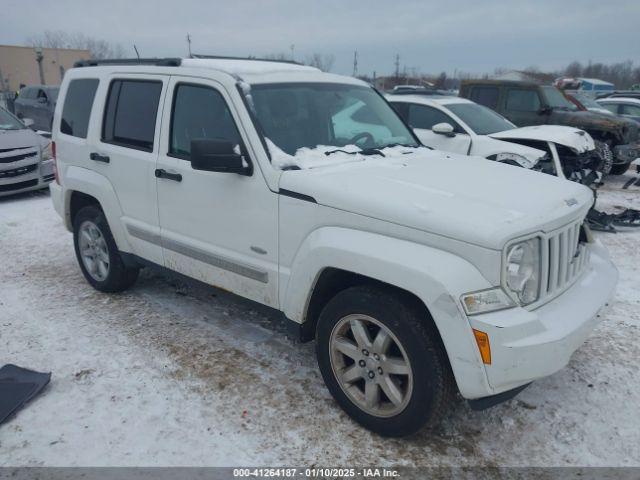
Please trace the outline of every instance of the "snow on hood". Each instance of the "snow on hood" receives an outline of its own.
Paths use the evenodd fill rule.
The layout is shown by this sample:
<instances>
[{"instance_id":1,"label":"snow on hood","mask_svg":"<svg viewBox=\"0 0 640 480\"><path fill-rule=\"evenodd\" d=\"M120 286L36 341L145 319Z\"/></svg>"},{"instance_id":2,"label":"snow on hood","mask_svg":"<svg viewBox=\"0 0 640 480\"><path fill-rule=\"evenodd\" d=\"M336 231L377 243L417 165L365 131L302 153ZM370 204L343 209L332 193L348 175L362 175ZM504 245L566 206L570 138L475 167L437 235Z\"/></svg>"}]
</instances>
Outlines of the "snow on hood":
<instances>
[{"instance_id":1,"label":"snow on hood","mask_svg":"<svg viewBox=\"0 0 640 480\"><path fill-rule=\"evenodd\" d=\"M595 144L591 136L586 132L582 130L565 126L541 125L524 127L491 134L489 136L493 138L505 140L537 140L548 141L565 146L574 150L578 153L583 153L595 149Z\"/></svg>"},{"instance_id":2,"label":"snow on hood","mask_svg":"<svg viewBox=\"0 0 640 480\"><path fill-rule=\"evenodd\" d=\"M364 157L339 153L323 158L324 168L319 168L319 162L314 165L311 153L305 157L306 168L282 172L279 188L314 197L319 204L494 249L500 249L510 239L536 231L550 231L585 215L594 198L588 188L573 182L521 168L466 156L451 154L425 148L409 149L413 153L401 153L401 147L396 147L384 158L378 155ZM345 157L340 164L326 165L326 160L332 157Z\"/></svg>"},{"instance_id":3,"label":"snow on hood","mask_svg":"<svg viewBox=\"0 0 640 480\"><path fill-rule=\"evenodd\" d=\"M314 148L301 148L296 151L295 155L290 155L283 151L269 139L267 137L266 140L271 157L271 161L273 166L279 169L288 169L292 167L297 167L300 169L308 169L340 164L355 162L362 162L373 157L370 155L364 155L360 154L361 148L355 145L348 145L341 147L321 145ZM397 146L395 147L388 147L381 150L385 158L396 158L405 154L416 152L415 148ZM424 147L420 147L421 150L428 150ZM332 152L337 151L329 155L325 152Z\"/></svg>"}]
</instances>

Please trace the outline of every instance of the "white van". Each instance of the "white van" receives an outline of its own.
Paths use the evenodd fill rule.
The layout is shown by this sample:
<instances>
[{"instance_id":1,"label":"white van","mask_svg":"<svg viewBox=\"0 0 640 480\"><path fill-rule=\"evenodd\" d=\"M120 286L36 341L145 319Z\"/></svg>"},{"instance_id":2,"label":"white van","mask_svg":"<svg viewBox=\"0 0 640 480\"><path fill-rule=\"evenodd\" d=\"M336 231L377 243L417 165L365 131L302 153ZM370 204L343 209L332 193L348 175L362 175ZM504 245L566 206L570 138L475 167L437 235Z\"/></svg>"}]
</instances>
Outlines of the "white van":
<instances>
[{"instance_id":1,"label":"white van","mask_svg":"<svg viewBox=\"0 0 640 480\"><path fill-rule=\"evenodd\" d=\"M479 409L510 398L532 381L561 369L595 326L598 312L613 292L618 273L602 247L582 222L594 199L589 188L535 172L425 148L380 94L359 80L289 63L218 58L84 63L66 73L53 123L58 179L50 186L54 205L73 235L78 262L87 281L99 291L116 292L133 285L143 265L156 264L276 309L297 326L302 340L316 339L318 364L328 388L342 408L365 427L388 436L407 435L444 416L455 391ZM342 112L356 104L366 121L343 124Z\"/></svg>"}]
</instances>

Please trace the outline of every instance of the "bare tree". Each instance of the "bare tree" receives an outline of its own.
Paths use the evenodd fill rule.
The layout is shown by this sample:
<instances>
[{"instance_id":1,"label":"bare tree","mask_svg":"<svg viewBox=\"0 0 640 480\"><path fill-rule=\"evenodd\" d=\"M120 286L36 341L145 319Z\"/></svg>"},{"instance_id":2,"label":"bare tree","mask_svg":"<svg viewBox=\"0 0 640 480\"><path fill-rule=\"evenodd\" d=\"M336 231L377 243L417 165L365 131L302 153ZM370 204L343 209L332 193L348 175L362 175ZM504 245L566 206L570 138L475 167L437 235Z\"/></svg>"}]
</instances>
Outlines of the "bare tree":
<instances>
[{"instance_id":1,"label":"bare tree","mask_svg":"<svg viewBox=\"0 0 640 480\"><path fill-rule=\"evenodd\" d=\"M334 55L330 54L313 53L313 54L307 57L305 62L307 65L315 67L325 72L330 72L333 66L335 59Z\"/></svg>"},{"instance_id":2,"label":"bare tree","mask_svg":"<svg viewBox=\"0 0 640 480\"><path fill-rule=\"evenodd\" d=\"M71 49L82 49L89 50L92 58L96 59L113 58L123 58L125 54L124 48L119 44L113 44L101 39L91 37L79 32L73 33L58 30L56 31L46 31L40 34L32 36L26 39L26 43L31 46L44 48Z\"/></svg>"},{"instance_id":3,"label":"bare tree","mask_svg":"<svg viewBox=\"0 0 640 480\"><path fill-rule=\"evenodd\" d=\"M290 54L282 53L284 52L280 52L278 53L274 53L264 54L263 58L268 60L287 61L291 61L291 57ZM252 58L251 56L248 58Z\"/></svg>"}]
</instances>

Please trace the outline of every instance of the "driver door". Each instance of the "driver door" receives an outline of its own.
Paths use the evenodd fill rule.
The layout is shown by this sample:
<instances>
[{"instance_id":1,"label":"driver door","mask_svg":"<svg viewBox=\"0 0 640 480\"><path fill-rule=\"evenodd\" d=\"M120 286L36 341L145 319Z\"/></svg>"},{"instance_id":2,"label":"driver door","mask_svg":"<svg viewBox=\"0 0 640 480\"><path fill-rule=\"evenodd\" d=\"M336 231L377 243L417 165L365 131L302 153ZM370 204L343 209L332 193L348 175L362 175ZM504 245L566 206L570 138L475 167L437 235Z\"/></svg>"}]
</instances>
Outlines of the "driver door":
<instances>
[{"instance_id":1,"label":"driver door","mask_svg":"<svg viewBox=\"0 0 640 480\"><path fill-rule=\"evenodd\" d=\"M464 155L468 155L471 144L471 138L462 128L459 124L448 115L440 110L429 106L414 104L408 104L407 117L408 122L422 143L427 146L440 150ZM441 123L449 123L453 128L453 132L452 136L448 136L432 132L433 126Z\"/></svg>"},{"instance_id":2,"label":"driver door","mask_svg":"<svg viewBox=\"0 0 640 480\"><path fill-rule=\"evenodd\" d=\"M216 81L187 77L171 76L163 113L161 146L155 172L156 177L160 233L165 267L206 283L273 307L277 307L278 257L277 233L278 219L278 195L270 191L260 169L254 159L252 175L193 170L190 160L191 139L217 139L232 142L243 152L249 145L228 92ZM251 161L249 152L246 160Z\"/></svg>"}]
</instances>

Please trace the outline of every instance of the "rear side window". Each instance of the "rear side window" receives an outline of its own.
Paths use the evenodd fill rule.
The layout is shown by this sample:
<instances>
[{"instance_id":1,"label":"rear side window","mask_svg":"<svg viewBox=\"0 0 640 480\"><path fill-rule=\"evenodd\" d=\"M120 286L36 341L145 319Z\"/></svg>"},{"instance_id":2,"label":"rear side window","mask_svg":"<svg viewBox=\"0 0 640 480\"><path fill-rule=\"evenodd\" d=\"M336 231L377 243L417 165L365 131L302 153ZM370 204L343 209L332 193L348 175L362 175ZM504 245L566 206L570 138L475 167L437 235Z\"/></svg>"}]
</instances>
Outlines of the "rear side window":
<instances>
[{"instance_id":1,"label":"rear side window","mask_svg":"<svg viewBox=\"0 0 640 480\"><path fill-rule=\"evenodd\" d=\"M35 92L36 92L34 88L26 87L20 91L19 98L27 99L31 99L35 98Z\"/></svg>"},{"instance_id":2,"label":"rear side window","mask_svg":"<svg viewBox=\"0 0 640 480\"><path fill-rule=\"evenodd\" d=\"M601 104L601 106L613 113L616 114L618 113L618 105L609 103L610 104Z\"/></svg>"},{"instance_id":3,"label":"rear side window","mask_svg":"<svg viewBox=\"0 0 640 480\"><path fill-rule=\"evenodd\" d=\"M132 80L115 80L110 85L104 117L102 133L102 141L125 147L151 152L153 150L156 120L162 86L162 81Z\"/></svg>"},{"instance_id":4,"label":"rear side window","mask_svg":"<svg viewBox=\"0 0 640 480\"><path fill-rule=\"evenodd\" d=\"M621 111L619 112L623 115L638 116L640 116L640 105L623 104L621 107Z\"/></svg>"},{"instance_id":5,"label":"rear side window","mask_svg":"<svg viewBox=\"0 0 640 480\"><path fill-rule=\"evenodd\" d=\"M531 112L538 111L541 106L537 90L513 89L508 91L506 103L506 109L512 111L524 111Z\"/></svg>"},{"instance_id":6,"label":"rear side window","mask_svg":"<svg viewBox=\"0 0 640 480\"><path fill-rule=\"evenodd\" d=\"M181 158L190 158L191 141L197 139L217 139L226 140L235 145L241 144L241 138L229 109L224 99L219 92L209 87L186 84L179 84L175 89L171 128L169 154Z\"/></svg>"},{"instance_id":7,"label":"rear side window","mask_svg":"<svg viewBox=\"0 0 640 480\"><path fill-rule=\"evenodd\" d=\"M472 88L470 99L475 102L495 110L498 105L499 91L498 87L486 86L477 86Z\"/></svg>"},{"instance_id":8,"label":"rear side window","mask_svg":"<svg viewBox=\"0 0 640 480\"><path fill-rule=\"evenodd\" d=\"M87 136L89 121L92 107L99 81L96 79L79 79L70 81L65 98L60 127L61 133L81 138L86 138Z\"/></svg>"}]
</instances>

